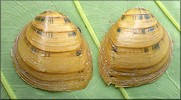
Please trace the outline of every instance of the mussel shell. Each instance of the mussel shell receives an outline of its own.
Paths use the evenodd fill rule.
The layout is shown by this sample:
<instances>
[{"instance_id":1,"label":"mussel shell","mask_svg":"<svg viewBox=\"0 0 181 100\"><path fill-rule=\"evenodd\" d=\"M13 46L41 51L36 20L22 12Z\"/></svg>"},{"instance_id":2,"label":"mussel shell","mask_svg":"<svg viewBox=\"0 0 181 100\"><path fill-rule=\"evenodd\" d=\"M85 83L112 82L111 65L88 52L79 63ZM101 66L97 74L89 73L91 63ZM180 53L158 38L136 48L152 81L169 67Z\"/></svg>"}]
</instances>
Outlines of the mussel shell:
<instances>
[{"instance_id":1,"label":"mussel shell","mask_svg":"<svg viewBox=\"0 0 181 100\"><path fill-rule=\"evenodd\" d=\"M116 87L128 87L137 86L149 83L154 81L160 77L165 71L169 65L171 59L172 45L171 39L166 31L153 15L149 13L149 11L142 8L136 8L128 10L123 16L122 14L121 18L114 24L113 24L111 28L104 38L101 44L99 51L99 72L106 84L115 84ZM148 16L144 18L144 16Z\"/></svg>"},{"instance_id":2,"label":"mussel shell","mask_svg":"<svg viewBox=\"0 0 181 100\"><path fill-rule=\"evenodd\" d=\"M68 17L60 13L53 11L46 11L36 16L34 20L28 23L23 29L16 39L12 51L12 57L16 71L23 80L32 86L38 88L45 90L54 91L69 91L81 89L85 88L88 84L92 76L92 63L91 54L88 46L86 42L83 38L80 32L78 27L73 24L68 18Z\"/></svg>"}]
</instances>

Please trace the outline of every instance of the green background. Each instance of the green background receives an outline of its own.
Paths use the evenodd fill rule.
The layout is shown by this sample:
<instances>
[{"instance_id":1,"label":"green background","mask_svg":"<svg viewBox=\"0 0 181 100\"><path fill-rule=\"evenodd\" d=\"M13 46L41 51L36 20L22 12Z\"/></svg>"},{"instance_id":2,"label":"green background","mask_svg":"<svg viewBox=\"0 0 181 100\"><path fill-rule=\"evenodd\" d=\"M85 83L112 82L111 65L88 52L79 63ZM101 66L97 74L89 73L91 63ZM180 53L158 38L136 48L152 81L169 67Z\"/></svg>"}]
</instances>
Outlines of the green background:
<instances>
[{"instance_id":1,"label":"green background","mask_svg":"<svg viewBox=\"0 0 181 100\"><path fill-rule=\"evenodd\" d=\"M113 85L109 86L105 85L100 76L98 72L98 61L97 57L98 53L98 49L96 46L78 12L73 2L74 1L1 1L1 72L3 72L6 78L17 98L37 98L35 99L44 98L48 98L53 99L60 98L70 98L74 99L85 98L107 98L105 99L114 98L120 99L124 98L121 93L119 89L114 87ZM69 92L49 92L33 88L20 79L14 69L10 55L10 51L12 47L14 40L24 26L30 21L37 15L48 9L55 10L61 12L66 15L69 16L70 20L82 30L82 34L88 43L92 53L93 65L93 76L90 82L86 88L82 90L75 91ZM171 64L170 66L160 79L153 83L137 87L131 88L125 88L127 93L130 98L165 98L173 98L177 99L180 98L180 33L173 25L160 9L154 1L80 1L84 11L89 21L100 42L104 36L111 26L124 12L130 8L139 7L143 7L151 12L158 20L168 32L169 32L173 42L173 54ZM164 5L179 24L180 24L180 1L161 1ZM1 85L1 98L9 98L4 88Z\"/></svg>"}]
</instances>

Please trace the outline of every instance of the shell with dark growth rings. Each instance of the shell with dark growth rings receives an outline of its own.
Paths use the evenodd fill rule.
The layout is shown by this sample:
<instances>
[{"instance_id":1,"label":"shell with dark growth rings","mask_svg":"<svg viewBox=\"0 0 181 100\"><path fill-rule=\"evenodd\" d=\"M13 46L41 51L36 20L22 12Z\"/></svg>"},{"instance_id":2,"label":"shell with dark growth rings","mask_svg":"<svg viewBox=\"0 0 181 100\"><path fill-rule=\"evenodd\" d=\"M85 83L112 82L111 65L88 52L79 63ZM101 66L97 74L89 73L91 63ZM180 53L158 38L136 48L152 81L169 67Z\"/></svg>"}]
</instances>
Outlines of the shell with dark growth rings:
<instances>
[{"instance_id":1,"label":"shell with dark growth rings","mask_svg":"<svg viewBox=\"0 0 181 100\"><path fill-rule=\"evenodd\" d=\"M162 26L156 19L149 11L142 8L135 8L129 10L124 13L121 17L111 28L104 38L102 42L101 47L99 51L99 72L106 84L115 84L116 87L128 87L137 86L153 82L161 76L166 70L169 65L172 49L172 44L168 34Z\"/></svg>"},{"instance_id":2,"label":"shell with dark growth rings","mask_svg":"<svg viewBox=\"0 0 181 100\"><path fill-rule=\"evenodd\" d=\"M58 12L54 11L49 11L49 10L41 13L37 16L31 22L27 24L15 41L13 49L12 56L16 71L22 79L32 86L38 88L45 90L54 91L68 91L82 89L86 87L90 80L92 76L92 61L90 51L88 46L86 42L83 38L81 34L80 29L71 22L68 17Z\"/></svg>"}]
</instances>

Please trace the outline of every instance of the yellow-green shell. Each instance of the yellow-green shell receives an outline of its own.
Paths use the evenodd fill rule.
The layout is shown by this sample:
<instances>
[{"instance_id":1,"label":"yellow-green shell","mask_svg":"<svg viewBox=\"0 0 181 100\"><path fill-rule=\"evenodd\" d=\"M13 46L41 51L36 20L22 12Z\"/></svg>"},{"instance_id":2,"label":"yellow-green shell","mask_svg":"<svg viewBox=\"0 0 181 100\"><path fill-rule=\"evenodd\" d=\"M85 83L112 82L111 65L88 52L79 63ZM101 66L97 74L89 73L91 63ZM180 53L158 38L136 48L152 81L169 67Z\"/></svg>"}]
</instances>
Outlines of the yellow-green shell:
<instances>
[{"instance_id":1,"label":"yellow-green shell","mask_svg":"<svg viewBox=\"0 0 181 100\"><path fill-rule=\"evenodd\" d=\"M25 27L15 41L13 49L12 56L14 62L15 68L21 78L29 84L34 87L46 90L53 91L68 91L82 89L86 87L90 80L92 76L92 63L90 51L88 46L86 42L81 35L79 28L74 25L69 19L68 17L58 12L54 11L45 11L37 16L29 23Z\"/></svg>"},{"instance_id":2,"label":"yellow-green shell","mask_svg":"<svg viewBox=\"0 0 181 100\"><path fill-rule=\"evenodd\" d=\"M114 84L118 87L128 87L137 86L149 83L154 81L160 77L165 71L169 65L170 60L171 56L172 46L171 40L167 32L163 27L157 20L149 11L142 8L133 8L125 12L111 28L106 35L103 40L99 52L99 72L106 84Z\"/></svg>"}]
</instances>

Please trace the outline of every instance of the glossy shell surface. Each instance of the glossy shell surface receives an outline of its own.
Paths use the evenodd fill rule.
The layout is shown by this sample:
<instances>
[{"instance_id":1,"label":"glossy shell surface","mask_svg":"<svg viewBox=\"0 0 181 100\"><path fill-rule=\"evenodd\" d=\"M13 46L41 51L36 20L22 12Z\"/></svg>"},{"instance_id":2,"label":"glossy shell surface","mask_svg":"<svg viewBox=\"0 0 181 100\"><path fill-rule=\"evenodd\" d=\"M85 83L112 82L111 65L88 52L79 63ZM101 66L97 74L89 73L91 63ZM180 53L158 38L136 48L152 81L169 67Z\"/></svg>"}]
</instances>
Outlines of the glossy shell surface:
<instances>
[{"instance_id":1,"label":"glossy shell surface","mask_svg":"<svg viewBox=\"0 0 181 100\"><path fill-rule=\"evenodd\" d=\"M68 91L77 90L85 88L88 84L92 76L92 65L91 54L88 45L81 35L80 29L71 22L68 17L59 12L47 10L41 13L25 26L15 41L12 51L12 56L15 68L20 77L29 84L34 87L39 88L44 90L55 91Z\"/></svg>"},{"instance_id":2,"label":"glossy shell surface","mask_svg":"<svg viewBox=\"0 0 181 100\"><path fill-rule=\"evenodd\" d=\"M101 46L99 52L99 72L106 84L115 84L116 87L128 87L139 86L145 84L150 83L158 79L166 70L169 65L171 58L172 47L172 43L170 38L167 32L163 27L151 13L143 8L133 8L125 12L111 28L102 41Z\"/></svg>"}]
</instances>

